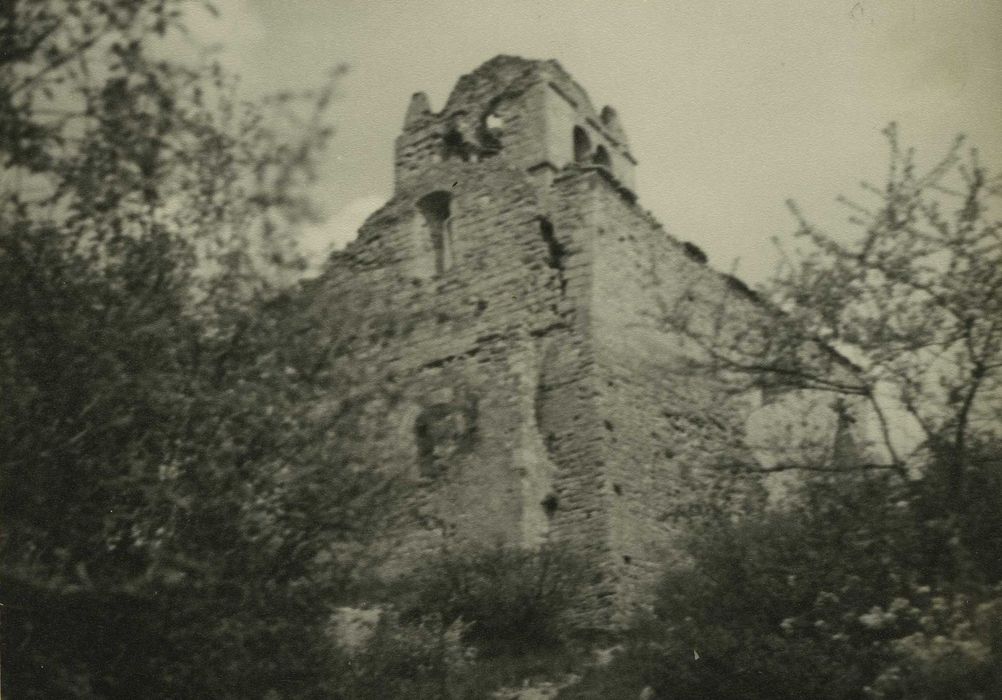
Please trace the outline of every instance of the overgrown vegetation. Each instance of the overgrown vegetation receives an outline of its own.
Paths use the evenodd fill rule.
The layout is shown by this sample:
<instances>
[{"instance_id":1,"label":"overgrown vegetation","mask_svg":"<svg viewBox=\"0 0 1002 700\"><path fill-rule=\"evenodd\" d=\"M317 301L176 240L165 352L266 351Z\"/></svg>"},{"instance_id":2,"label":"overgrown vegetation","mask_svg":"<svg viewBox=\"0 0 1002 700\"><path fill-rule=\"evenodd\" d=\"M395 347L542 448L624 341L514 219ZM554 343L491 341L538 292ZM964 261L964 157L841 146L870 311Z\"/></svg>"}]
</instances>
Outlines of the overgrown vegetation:
<instances>
[{"instance_id":1,"label":"overgrown vegetation","mask_svg":"<svg viewBox=\"0 0 1002 700\"><path fill-rule=\"evenodd\" d=\"M431 558L417 571L394 582L385 593L384 611L371 639L350 657L347 698L483 698L501 686L519 687L527 680L551 679L579 668L587 652L574 638L580 630L572 614L580 610L582 589L582 562L565 548L550 546L531 551L509 546L481 546L465 544Z\"/></svg>"},{"instance_id":2,"label":"overgrown vegetation","mask_svg":"<svg viewBox=\"0 0 1002 700\"><path fill-rule=\"evenodd\" d=\"M976 152L961 160L960 141L926 173L918 170L913 152L900 147L893 124L886 132L891 146L891 166L885 187L863 186L877 201L868 205L846 199L858 237L824 233L797 212L804 248L790 253L776 280L758 294L768 301L756 318L724 296L710 325L676 314L663 321L704 350L704 360L692 369L722 377L739 392L757 386L806 389L856 398L869 412L878 439L857 444L851 460L785 462L776 469L801 472L805 478L780 509L705 524L687 544L692 566L665 573L654 614L633 629L622 653L606 668L596 670L562 697L599 698L634 697L643 689L663 698L985 698L1002 696L1002 582L1002 447L998 434L1002 359L1002 226L993 211L1002 183L979 163ZM856 363L851 370L832 353L804 351L825 346L844 352ZM906 440L901 421L918 427L919 439Z\"/></svg>"},{"instance_id":3,"label":"overgrown vegetation","mask_svg":"<svg viewBox=\"0 0 1002 700\"><path fill-rule=\"evenodd\" d=\"M462 641L477 647L481 654L499 655L557 647L566 641L567 632L573 627L568 617L581 602L584 565L571 551L555 546L545 546L539 550L525 550L497 545L489 547L473 547L464 544L454 551L446 551L400 582L398 604L404 620L415 620L426 614L435 614L448 622L459 620L466 622Z\"/></svg>"},{"instance_id":4,"label":"overgrown vegetation","mask_svg":"<svg viewBox=\"0 0 1002 700\"><path fill-rule=\"evenodd\" d=\"M312 410L339 390L346 368L332 366L335 340L303 324L302 299L284 288L300 266L293 244L297 224L310 219L309 184L326 140L333 81L306 95L280 95L252 105L240 101L226 72L210 60L174 61L157 54L159 42L184 30L185 0L13 0L0 4L0 503L2 510L3 692L15 697L482 698L500 686L582 670L591 651L574 621L584 576L573 554L552 547L530 552L501 547L449 550L383 592L383 614L371 638L351 652L334 648L328 618L352 577L346 541L357 545L382 484L350 467L348 440L335 440L330 412ZM1000 181L956 148L924 174L891 128L890 174L873 205L849 202L859 237L825 234L797 213L805 252L791 256L774 284L756 295L771 312L752 319L725 298L710 329L677 324L710 360L697 369L749 386L813 389L854 396L873 410L881 449L832 475L832 464L781 464L814 474L781 510L717 519L694 532L688 544L691 566L665 573L653 613L623 635L623 648L608 666L593 669L562 697L635 698L644 690L664 698L985 698L1002 696L1002 449L997 432L1002 361L1002 227L990 208ZM840 349L856 363L848 383L846 370L800 352L807 345ZM922 437L903 446L890 418L890 405L911 418ZM722 339L730 313L749 331Z\"/></svg>"},{"instance_id":5,"label":"overgrown vegetation","mask_svg":"<svg viewBox=\"0 0 1002 700\"><path fill-rule=\"evenodd\" d=\"M994 698L1002 688L1002 606L997 547L1002 527L1002 481L997 460L980 465L969 477L980 486L971 506L977 517L959 518L946 506L941 490L926 482L907 484L886 476L830 477L810 484L795 507L705 528L693 536L688 547L693 559L692 567L668 572L660 584L654 616L638 625L623 651L608 668L596 669L570 697L633 697L647 685L664 698Z\"/></svg>"},{"instance_id":6,"label":"overgrown vegetation","mask_svg":"<svg viewBox=\"0 0 1002 700\"><path fill-rule=\"evenodd\" d=\"M324 613L346 571L331 547L363 522L353 505L368 488L363 477L338 468L325 427L310 418L309 408L331 385L324 340L286 327L297 303L277 283L298 265L291 242L296 223L310 215L306 195L315 161L330 131L324 115L334 83L304 97L282 96L258 105L241 102L220 66L197 56L183 63L158 56L159 42L181 32L187 3L173 0L100 2L24 0L0 6L0 159L0 462L3 533L3 692L14 697L170 697L327 696L333 651L323 632Z\"/></svg>"}]
</instances>

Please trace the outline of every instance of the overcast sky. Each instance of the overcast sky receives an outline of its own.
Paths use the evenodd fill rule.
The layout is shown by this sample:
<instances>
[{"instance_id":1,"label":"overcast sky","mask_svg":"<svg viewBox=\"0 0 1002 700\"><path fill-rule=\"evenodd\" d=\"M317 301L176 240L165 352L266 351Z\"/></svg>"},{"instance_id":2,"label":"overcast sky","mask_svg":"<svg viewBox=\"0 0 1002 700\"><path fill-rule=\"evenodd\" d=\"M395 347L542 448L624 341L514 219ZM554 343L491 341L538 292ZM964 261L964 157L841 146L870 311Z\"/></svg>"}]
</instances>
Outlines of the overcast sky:
<instances>
[{"instance_id":1,"label":"overcast sky","mask_svg":"<svg viewBox=\"0 0 1002 700\"><path fill-rule=\"evenodd\" d=\"M739 259L738 274L755 283L775 264L771 236L787 237L795 227L783 201L791 197L816 219L838 225L841 213L833 201L838 193L853 194L860 178L880 182L888 158L881 130L891 120L899 122L903 140L931 158L943 154L955 133L964 132L989 164L1002 169L1002 3L998 0L684 0L538 0L218 0L222 18L199 20L199 34L225 44L225 61L240 74L249 93L316 83L331 64L350 64L337 105L337 129L321 191L330 221L310 234L314 250L348 242L363 219L391 195L393 148L411 93L425 90L438 110L458 78L499 53L558 60L585 89L597 107L610 103L617 109L637 160L638 199L677 236L705 248L716 268L728 269Z\"/></svg>"}]
</instances>

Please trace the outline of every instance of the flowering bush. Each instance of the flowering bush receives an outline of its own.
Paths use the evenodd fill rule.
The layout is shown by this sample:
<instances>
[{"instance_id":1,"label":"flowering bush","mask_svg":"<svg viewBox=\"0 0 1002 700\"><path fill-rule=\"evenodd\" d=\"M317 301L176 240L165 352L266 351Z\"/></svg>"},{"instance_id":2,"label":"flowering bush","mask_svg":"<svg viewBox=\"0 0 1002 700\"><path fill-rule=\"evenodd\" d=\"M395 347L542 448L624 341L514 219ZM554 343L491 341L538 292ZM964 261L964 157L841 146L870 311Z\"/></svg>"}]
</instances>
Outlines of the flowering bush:
<instances>
[{"instance_id":1,"label":"flowering bush","mask_svg":"<svg viewBox=\"0 0 1002 700\"><path fill-rule=\"evenodd\" d=\"M802 500L788 511L754 515L737 522L716 524L693 536L689 545L692 566L665 574L653 617L638 625L624 652L605 669L595 670L570 697L618 697L607 688L620 685L634 694L648 685L662 698L878 698L882 700L1002 697L1002 587L995 577L995 559L977 545L999 522L980 517L976 523L942 506L935 483L901 484L888 479L865 478L855 482L818 482L806 487ZM983 489L969 504L970 512L989 512L1002 506L997 489Z\"/></svg>"}]
</instances>

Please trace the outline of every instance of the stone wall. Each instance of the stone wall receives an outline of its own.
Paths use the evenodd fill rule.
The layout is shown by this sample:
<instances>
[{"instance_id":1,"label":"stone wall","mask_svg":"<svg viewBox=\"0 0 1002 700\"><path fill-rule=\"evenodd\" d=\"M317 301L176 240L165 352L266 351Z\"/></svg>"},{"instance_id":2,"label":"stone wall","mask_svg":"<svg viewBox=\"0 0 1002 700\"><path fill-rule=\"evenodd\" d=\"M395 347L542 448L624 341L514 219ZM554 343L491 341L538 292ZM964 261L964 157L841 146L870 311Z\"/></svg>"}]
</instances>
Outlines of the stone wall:
<instances>
[{"instance_id":1,"label":"stone wall","mask_svg":"<svg viewBox=\"0 0 1002 700\"><path fill-rule=\"evenodd\" d=\"M531 179L497 159L478 163L451 161L427 169L419 187L403 188L361 228L359 239L336 257L314 291L314 313L330 326L330 333L348 337L342 363L363 363L369 386L355 389L358 417L349 427L369 448L359 459L398 478L406 494L385 533L385 572L404 571L418 555L438 545L444 536L532 545L555 535L585 542L601 539L603 509L578 484L593 478L595 441L586 437L592 430L587 386L593 361L586 339L586 298L591 286L588 243L576 240L571 227L577 215L572 208L550 211L531 185ZM417 203L430 191L450 192L454 261L448 269L428 275L427 249L414 243L425 225Z\"/></svg>"},{"instance_id":2,"label":"stone wall","mask_svg":"<svg viewBox=\"0 0 1002 700\"><path fill-rule=\"evenodd\" d=\"M404 128L396 143L395 172L398 189L422 184L428 170L441 162L450 160L481 161L498 157L524 173L545 173L557 170L575 161L574 127L585 133L589 146L586 160L591 164L600 146L608 157L608 168L626 187L633 188L633 168L635 163L617 114L610 106L597 113L587 95L555 61L530 61L500 55L460 79L442 110L434 114L424 93L414 93L405 119Z\"/></svg>"},{"instance_id":3,"label":"stone wall","mask_svg":"<svg viewBox=\"0 0 1002 700\"><path fill-rule=\"evenodd\" d=\"M756 303L735 281L710 269L695 248L674 239L636 203L632 190L633 160L617 115L610 107L597 114L583 90L555 63L498 57L460 80L444 108L436 115L420 92L412 99L396 149L396 192L362 227L357 240L333 257L325 273L311 288L313 316L336 338L346 380L326 408L335 426L363 446L351 457L358 468L379 470L392 479L397 497L371 552L381 574L404 573L433 550L456 539L535 546L545 541L565 542L591 562L589 620L598 626L616 624L649 597L648 588L696 517L765 499L759 483L729 469L720 447L735 437L720 412L739 415L762 403L760 395L740 397L724 408L711 378L686 370L693 348L657 323L666 306L681 303L704 315L727 289L754 314ZM601 145L609 160L595 162Z\"/></svg>"}]
</instances>

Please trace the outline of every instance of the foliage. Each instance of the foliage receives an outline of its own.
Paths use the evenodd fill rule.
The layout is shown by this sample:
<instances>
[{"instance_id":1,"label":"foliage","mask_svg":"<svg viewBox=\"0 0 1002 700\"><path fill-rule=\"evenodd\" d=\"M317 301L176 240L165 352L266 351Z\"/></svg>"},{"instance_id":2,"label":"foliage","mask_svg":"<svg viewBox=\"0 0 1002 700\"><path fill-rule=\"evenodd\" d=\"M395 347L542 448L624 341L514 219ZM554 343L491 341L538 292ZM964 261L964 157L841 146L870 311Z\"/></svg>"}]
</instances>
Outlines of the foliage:
<instances>
[{"instance_id":1,"label":"foliage","mask_svg":"<svg viewBox=\"0 0 1002 700\"><path fill-rule=\"evenodd\" d=\"M439 616L431 614L404 624L397 613L386 611L369 642L357 650L346 654L341 661L339 696L363 700L389 698L461 698L473 700L489 697L505 688L524 688L527 683L542 682L550 684L558 677L565 677L585 662L585 654L576 646L543 649L535 648L485 657L478 655L475 648L465 645L461 640L464 625L457 621L446 627Z\"/></svg>"},{"instance_id":2,"label":"foliage","mask_svg":"<svg viewBox=\"0 0 1002 700\"><path fill-rule=\"evenodd\" d=\"M373 635L361 649L349 656L342 678L340 692L343 697L364 699L401 698L432 699L458 697L464 674L472 666L474 651L464 646L461 640L464 625L458 620L447 626L439 614L424 615L408 624L402 623L395 612L385 612L381 617Z\"/></svg>"},{"instance_id":3,"label":"foliage","mask_svg":"<svg viewBox=\"0 0 1002 700\"><path fill-rule=\"evenodd\" d=\"M702 349L692 368L720 384L725 395L754 389L825 392L869 404L881 434L883 456L844 450L839 465L803 460L757 470L798 470L805 474L778 508L699 526L686 546L690 564L664 574L653 615L636 624L624 651L607 667L592 669L584 681L561 697L631 697L647 686L660 698L982 698L1002 696L1002 569L997 558L1002 544L1002 447L997 433L1002 362L1002 228L990 206L1002 183L980 164L975 151L962 161L959 139L944 158L924 173L916 167L914 153L900 148L893 124L886 132L891 146L891 166L885 187L863 186L878 201L870 207L844 198L859 236L827 234L797 213L804 248L789 254L777 278L757 296L758 314L726 295L709 316L666 311L664 324ZM923 434L918 446L904 446L894 410L907 415Z\"/></svg>"},{"instance_id":4,"label":"foliage","mask_svg":"<svg viewBox=\"0 0 1002 700\"><path fill-rule=\"evenodd\" d=\"M531 680L551 680L581 665L583 653L573 637L577 629L567 616L580 605L582 570L580 561L562 547L549 545L535 551L501 545L483 546L469 543L444 551L416 571L391 582L382 597L386 600L377 626L371 638L347 654L341 690L344 697L482 698L504 686L520 686Z\"/></svg>"},{"instance_id":5,"label":"foliage","mask_svg":"<svg viewBox=\"0 0 1002 700\"><path fill-rule=\"evenodd\" d=\"M952 490L947 496L962 504L970 452L976 443L988 439L1002 414L1000 379L1002 362L1002 224L997 217L997 198L1002 192L1002 180L981 164L974 149L965 160L961 153L962 139L957 139L946 155L926 171L918 167L914 150L901 148L894 124L884 130L890 144L890 165L885 186L863 185L866 201L839 198L851 211L848 228L831 234L809 221L791 204L799 223L798 237L803 247L786 251L784 263L774 280L759 292L761 314L747 314L747 305L724 297L711 322L701 324L680 314L666 314L665 322L702 348L708 360L702 368L744 379L747 385L821 390L861 398L872 411L880 428L884 462L859 465L903 472L936 464L944 468ZM922 432L918 446L903 443L894 413L903 412ZM852 367L833 349L852 359Z\"/></svg>"},{"instance_id":6,"label":"foliage","mask_svg":"<svg viewBox=\"0 0 1002 700\"><path fill-rule=\"evenodd\" d=\"M598 697L588 694L615 681L634 689L651 686L660 698L959 698L994 697L1002 687L1002 618L998 617L1002 598L994 557L969 547L985 530L980 524L958 521L943 505L942 495L927 482L904 486L887 477L863 476L853 483L844 479L810 484L799 506L705 529L694 536L687 549L694 558L691 567L669 571L661 583L653 618L638 626L625 651L606 669L596 669L572 697ZM996 475L995 489L981 491L979 510L1002 512L1002 495ZM992 525L995 538L1002 532L1002 521L996 516Z\"/></svg>"},{"instance_id":7,"label":"foliage","mask_svg":"<svg viewBox=\"0 0 1002 700\"><path fill-rule=\"evenodd\" d=\"M363 508L352 510L367 481L339 466L327 427L313 418L309 408L333 389L326 339L296 324L299 302L279 286L299 264L291 243L297 222L310 215L306 194L317 155L330 133L325 118L334 83L306 96L283 95L257 105L240 102L229 77L213 62L167 60L158 54L161 39L185 32L183 1L19 1L0 7L0 125L0 390L5 408L0 423L4 588L4 690L20 697L252 697L268 691L299 698L326 692L331 655L320 622L345 573L331 546L360 524Z\"/></svg>"},{"instance_id":8,"label":"foliage","mask_svg":"<svg viewBox=\"0 0 1002 700\"><path fill-rule=\"evenodd\" d=\"M449 623L459 619L466 625L463 641L474 646L484 655L537 651L560 646L573 628L568 617L580 600L583 567L578 558L565 548L549 544L536 551L500 545L485 548L469 545L446 551L397 584L402 591L399 602L403 620L410 620L426 614L436 614Z\"/></svg>"}]
</instances>

